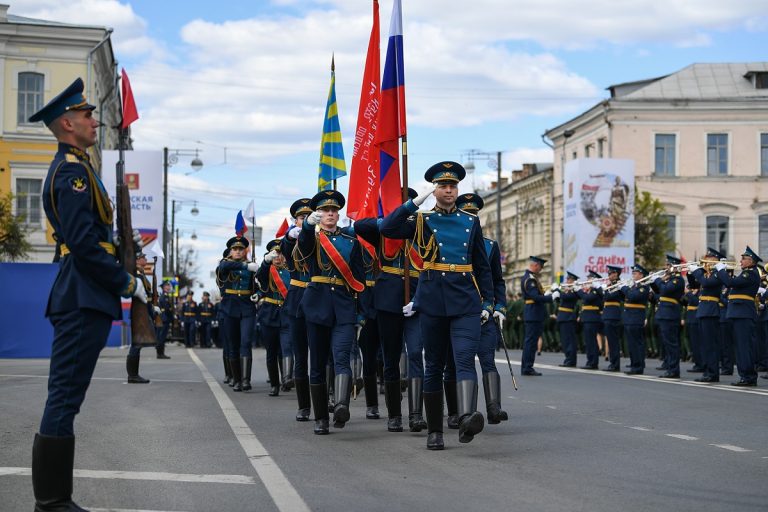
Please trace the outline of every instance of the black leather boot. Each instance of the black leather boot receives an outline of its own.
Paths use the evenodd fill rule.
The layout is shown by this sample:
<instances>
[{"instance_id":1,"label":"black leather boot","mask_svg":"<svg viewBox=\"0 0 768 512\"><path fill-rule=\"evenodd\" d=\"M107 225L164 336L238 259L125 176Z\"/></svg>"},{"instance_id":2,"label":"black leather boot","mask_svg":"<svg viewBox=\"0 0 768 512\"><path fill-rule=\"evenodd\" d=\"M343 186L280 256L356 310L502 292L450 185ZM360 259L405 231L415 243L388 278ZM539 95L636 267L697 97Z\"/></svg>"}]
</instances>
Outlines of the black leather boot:
<instances>
[{"instance_id":1,"label":"black leather boot","mask_svg":"<svg viewBox=\"0 0 768 512\"><path fill-rule=\"evenodd\" d=\"M241 376L242 380L241 387L243 391L248 391L252 389L251 381L252 365L252 357L240 357Z\"/></svg>"},{"instance_id":2,"label":"black leather boot","mask_svg":"<svg viewBox=\"0 0 768 512\"><path fill-rule=\"evenodd\" d=\"M438 391L436 392L423 392L424 409L425 409L428 436L427 441L427 449L432 450L444 450L443 431L443 392Z\"/></svg>"},{"instance_id":3,"label":"black leather boot","mask_svg":"<svg viewBox=\"0 0 768 512\"><path fill-rule=\"evenodd\" d=\"M508 419L508 414L502 410L500 401L501 391L500 377L498 373L493 372L483 374L483 384L486 405L488 424L497 424Z\"/></svg>"},{"instance_id":4,"label":"black leather boot","mask_svg":"<svg viewBox=\"0 0 768 512\"><path fill-rule=\"evenodd\" d=\"M277 359L267 363L267 368L270 381L270 390L268 394L271 397L279 396L280 387L280 383L279 366Z\"/></svg>"},{"instance_id":5,"label":"black leather boot","mask_svg":"<svg viewBox=\"0 0 768 512\"><path fill-rule=\"evenodd\" d=\"M457 401L457 396L456 381L445 381L443 382L446 401L447 413L447 426L451 429L459 429L459 419L457 409L458 408Z\"/></svg>"},{"instance_id":6,"label":"black leather boot","mask_svg":"<svg viewBox=\"0 0 768 512\"><path fill-rule=\"evenodd\" d=\"M401 401L400 380L396 381L385 381L385 401L388 413L388 417L387 430L390 432L403 432L402 422Z\"/></svg>"},{"instance_id":7,"label":"black leather boot","mask_svg":"<svg viewBox=\"0 0 768 512\"><path fill-rule=\"evenodd\" d=\"M126 381L129 383L141 384L145 384L151 381L142 377L138 374L139 368L139 356L132 356L128 355L126 359L126 367L128 376Z\"/></svg>"},{"instance_id":8,"label":"black leather boot","mask_svg":"<svg viewBox=\"0 0 768 512\"><path fill-rule=\"evenodd\" d=\"M314 434L319 435L325 435L329 434L329 419L327 406L328 400L326 383L322 383L320 384L311 384L309 385L312 404L315 414Z\"/></svg>"},{"instance_id":9,"label":"black leather boot","mask_svg":"<svg viewBox=\"0 0 768 512\"><path fill-rule=\"evenodd\" d=\"M289 391L293 389L294 383L293 368L294 370L294 359L292 355L290 356L286 356L282 358L282 368L283 372L282 385L281 387L282 391Z\"/></svg>"},{"instance_id":10,"label":"black leather boot","mask_svg":"<svg viewBox=\"0 0 768 512\"><path fill-rule=\"evenodd\" d=\"M350 413L349 409L351 389L351 376L347 374L337 374L334 380L334 399L333 426L336 428L343 428L350 417Z\"/></svg>"},{"instance_id":11,"label":"black leather boot","mask_svg":"<svg viewBox=\"0 0 768 512\"><path fill-rule=\"evenodd\" d=\"M457 382L459 425L459 440L462 444L471 442L475 435L479 434L483 430L484 424L484 419L482 414L477 411L477 382L469 380L465 380Z\"/></svg>"},{"instance_id":12,"label":"black leather boot","mask_svg":"<svg viewBox=\"0 0 768 512\"><path fill-rule=\"evenodd\" d=\"M333 365L327 364L326 367L326 385L327 387L326 392L329 400L327 405L329 414L333 413L335 404L334 399L334 379L335 373Z\"/></svg>"},{"instance_id":13,"label":"black leather boot","mask_svg":"<svg viewBox=\"0 0 768 512\"><path fill-rule=\"evenodd\" d=\"M423 378L411 378L409 381L408 394L409 416L409 428L411 432L420 432L428 426L422 415L423 397L422 393L423 385Z\"/></svg>"},{"instance_id":14,"label":"black leather boot","mask_svg":"<svg viewBox=\"0 0 768 512\"><path fill-rule=\"evenodd\" d=\"M225 378L223 382L225 384L230 384L232 378L231 373L230 365L229 363L229 359L223 353L223 362L225 374Z\"/></svg>"},{"instance_id":15,"label":"black leather boot","mask_svg":"<svg viewBox=\"0 0 768 512\"><path fill-rule=\"evenodd\" d=\"M242 392L242 380L240 363L239 359L235 358L230 358L230 368L232 375L232 383L230 384L235 392Z\"/></svg>"},{"instance_id":16,"label":"black leather boot","mask_svg":"<svg viewBox=\"0 0 768 512\"><path fill-rule=\"evenodd\" d=\"M75 437L55 437L36 434L33 444L32 463L32 476L35 501L35 512L88 512L72 501L74 451L75 453Z\"/></svg>"},{"instance_id":17,"label":"black leather boot","mask_svg":"<svg viewBox=\"0 0 768 512\"><path fill-rule=\"evenodd\" d=\"M380 417L378 406L378 402L377 379L375 375L363 377L365 399L366 401L366 419L379 419Z\"/></svg>"},{"instance_id":18,"label":"black leather boot","mask_svg":"<svg viewBox=\"0 0 768 512\"><path fill-rule=\"evenodd\" d=\"M170 359L170 357L165 354L165 345L156 347L156 354L157 359Z\"/></svg>"},{"instance_id":19,"label":"black leather boot","mask_svg":"<svg viewBox=\"0 0 768 512\"><path fill-rule=\"evenodd\" d=\"M400 387L402 392L406 391L408 384L407 376L408 362L406 353L401 352L399 363L400 381Z\"/></svg>"},{"instance_id":20,"label":"black leather boot","mask_svg":"<svg viewBox=\"0 0 768 512\"><path fill-rule=\"evenodd\" d=\"M304 422L309 421L311 402L310 400L309 385L308 379L294 379L298 405L298 411L296 415L296 421Z\"/></svg>"}]
</instances>

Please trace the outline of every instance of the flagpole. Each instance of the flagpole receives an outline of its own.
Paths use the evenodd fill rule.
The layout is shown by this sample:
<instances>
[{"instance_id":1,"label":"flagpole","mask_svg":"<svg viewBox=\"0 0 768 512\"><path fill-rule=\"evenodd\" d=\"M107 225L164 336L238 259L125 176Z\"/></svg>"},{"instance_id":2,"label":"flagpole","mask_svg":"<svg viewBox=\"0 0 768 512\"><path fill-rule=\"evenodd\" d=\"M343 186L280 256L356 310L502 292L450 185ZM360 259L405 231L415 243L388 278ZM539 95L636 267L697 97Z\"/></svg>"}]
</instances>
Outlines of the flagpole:
<instances>
[{"instance_id":1,"label":"flagpole","mask_svg":"<svg viewBox=\"0 0 768 512\"><path fill-rule=\"evenodd\" d=\"M255 262L255 211L254 214L251 218L252 218L252 237L253 243L251 244L252 258L251 262Z\"/></svg>"},{"instance_id":2,"label":"flagpole","mask_svg":"<svg viewBox=\"0 0 768 512\"><path fill-rule=\"evenodd\" d=\"M403 135L401 139L402 167L402 181L403 185L402 190L402 198L403 202L408 201L408 168L407 145L407 135ZM404 304L407 305L410 301L410 245L410 241L406 240L403 247L404 253Z\"/></svg>"}]
</instances>

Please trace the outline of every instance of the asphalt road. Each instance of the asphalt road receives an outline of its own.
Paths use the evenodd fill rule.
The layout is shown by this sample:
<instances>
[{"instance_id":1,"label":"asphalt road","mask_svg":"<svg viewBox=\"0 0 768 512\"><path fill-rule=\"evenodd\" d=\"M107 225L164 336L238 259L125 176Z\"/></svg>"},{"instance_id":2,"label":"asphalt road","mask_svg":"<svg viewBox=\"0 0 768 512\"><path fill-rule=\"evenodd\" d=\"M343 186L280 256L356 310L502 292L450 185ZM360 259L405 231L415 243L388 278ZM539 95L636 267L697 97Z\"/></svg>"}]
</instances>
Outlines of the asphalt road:
<instances>
[{"instance_id":1,"label":"asphalt road","mask_svg":"<svg viewBox=\"0 0 768 512\"><path fill-rule=\"evenodd\" d=\"M445 429L446 449L440 453L425 450L426 433L387 433L385 420L366 420L364 396L352 402L352 421L327 436L312 435L312 423L295 422L296 401L293 393L268 398L263 350L254 351L254 391L236 394L222 384L221 351L169 347L170 361L158 361L150 349L142 359L141 374L153 381L147 385L125 385L125 350L105 349L77 422L75 500L92 511L204 511L399 510L452 511L501 510L538 511L684 511L768 511L768 380L760 379L759 388L732 388L730 376L713 386L692 383L697 374L685 374L681 382L658 379L654 370L641 377L556 367L563 357L548 353L536 359L542 377L518 377L519 391L513 391L502 351L497 353L508 422L489 426L470 444L459 444L457 431ZM0 511L30 511L33 503L30 472L31 445L46 397L47 360L0 360ZM512 359L519 362L520 352L511 352ZM485 410L480 390L480 410Z\"/></svg>"}]
</instances>

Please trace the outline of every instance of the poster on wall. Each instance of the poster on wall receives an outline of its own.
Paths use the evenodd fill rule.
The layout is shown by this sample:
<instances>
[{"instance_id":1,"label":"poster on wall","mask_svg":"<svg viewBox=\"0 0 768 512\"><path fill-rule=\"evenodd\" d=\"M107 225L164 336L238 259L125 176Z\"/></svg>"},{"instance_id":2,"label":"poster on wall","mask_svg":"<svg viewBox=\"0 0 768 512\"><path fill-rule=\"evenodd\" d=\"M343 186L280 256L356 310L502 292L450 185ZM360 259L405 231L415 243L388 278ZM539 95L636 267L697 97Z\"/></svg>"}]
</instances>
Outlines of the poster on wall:
<instances>
[{"instance_id":1,"label":"poster on wall","mask_svg":"<svg viewBox=\"0 0 768 512\"><path fill-rule=\"evenodd\" d=\"M606 276L606 265L623 267L623 274L628 274L634 261L634 161L623 159L605 159L587 158L572 160L565 165L564 182L564 234L563 239L564 269L583 277L591 270Z\"/></svg>"}]
</instances>

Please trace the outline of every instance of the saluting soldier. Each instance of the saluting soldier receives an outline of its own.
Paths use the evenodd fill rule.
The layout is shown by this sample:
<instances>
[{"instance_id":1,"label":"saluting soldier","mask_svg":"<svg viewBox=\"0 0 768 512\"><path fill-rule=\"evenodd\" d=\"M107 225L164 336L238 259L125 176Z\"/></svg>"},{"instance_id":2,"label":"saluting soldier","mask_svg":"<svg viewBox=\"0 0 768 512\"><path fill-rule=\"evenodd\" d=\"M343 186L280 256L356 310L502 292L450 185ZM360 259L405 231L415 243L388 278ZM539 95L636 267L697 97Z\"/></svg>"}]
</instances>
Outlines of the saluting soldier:
<instances>
[{"instance_id":1,"label":"saluting soldier","mask_svg":"<svg viewBox=\"0 0 768 512\"><path fill-rule=\"evenodd\" d=\"M720 346L720 294L722 290L722 285L714 270L714 265L721 259L726 258L723 254L708 246L702 267L694 263L688 265L688 271L700 286L699 302L696 314L699 324L702 376L694 381L705 383L712 383L719 382Z\"/></svg>"},{"instance_id":2,"label":"saluting soldier","mask_svg":"<svg viewBox=\"0 0 768 512\"><path fill-rule=\"evenodd\" d=\"M101 350L105 344L114 320L122 318L120 296L127 298L134 296L147 303L147 294L142 282L124 270L115 258L116 249L113 243L113 209L107 191L91 164L86 150L96 143L98 122L93 116L94 106L89 104L83 95L84 83L79 77L66 89L28 119L30 123L44 122L58 140L58 148L43 185L42 201L47 220L53 231L60 255L58 273L50 293L45 314L53 326L53 339L48 382L48 395L39 430L35 437L32 452L32 481L37 510L83 510L72 501L74 455L75 451L74 420L83 402Z\"/></svg>"},{"instance_id":3,"label":"saluting soldier","mask_svg":"<svg viewBox=\"0 0 768 512\"><path fill-rule=\"evenodd\" d=\"M194 292L190 289L186 294L184 303L182 305L181 311L184 336L184 343L187 348L192 348L195 344L196 333L198 321L198 311L197 304L194 300Z\"/></svg>"},{"instance_id":4,"label":"saluting soldier","mask_svg":"<svg viewBox=\"0 0 768 512\"><path fill-rule=\"evenodd\" d=\"M621 348L621 324L622 306L621 302L623 297L618 285L622 271L622 267L607 265L608 273L608 286L612 287L611 291L605 290L604 295L602 318L603 324L608 347L609 365L602 371L619 372L621 368L620 358Z\"/></svg>"},{"instance_id":5,"label":"saluting soldier","mask_svg":"<svg viewBox=\"0 0 768 512\"><path fill-rule=\"evenodd\" d=\"M662 276L655 279L652 286L659 292L659 302L654 320L658 325L664 348L664 363L662 367L666 370L659 378L679 378L680 374L679 364L680 360L680 340L679 336L681 313L680 301L684 293L685 283L675 266L680 264L681 260L671 255L666 255L666 273Z\"/></svg>"},{"instance_id":6,"label":"saluting soldier","mask_svg":"<svg viewBox=\"0 0 768 512\"><path fill-rule=\"evenodd\" d=\"M580 320L582 327L582 332L587 360L585 366L580 368L584 369L594 370L598 369L599 356L599 351L597 339L599 328L602 324L601 311L603 304L603 290L602 285L599 281L603 279L599 273L590 270L587 277L593 281L589 284L576 291L582 303L579 321Z\"/></svg>"},{"instance_id":7,"label":"saluting soldier","mask_svg":"<svg viewBox=\"0 0 768 512\"><path fill-rule=\"evenodd\" d=\"M646 352L645 343L645 329L647 313L647 308L651 293L650 287L645 284L636 284L648 275L648 270L636 263L632 268L632 280L620 289L624 298L624 309L622 321L630 359L629 370L624 372L629 375L640 375L644 373Z\"/></svg>"},{"instance_id":8,"label":"saluting soldier","mask_svg":"<svg viewBox=\"0 0 768 512\"><path fill-rule=\"evenodd\" d=\"M161 313L162 326L159 330L158 336L157 355L157 359L171 359L165 353L165 347L168 335L174 319L173 297L171 295L171 285L170 281L164 281L161 286L162 292L158 299L159 306Z\"/></svg>"},{"instance_id":9,"label":"saluting soldier","mask_svg":"<svg viewBox=\"0 0 768 512\"><path fill-rule=\"evenodd\" d=\"M214 305L210 300L210 293L204 290L202 302L198 306L198 315L200 326L199 332L200 338L200 348L210 348L212 345L211 332L215 309Z\"/></svg>"},{"instance_id":10,"label":"saluting soldier","mask_svg":"<svg viewBox=\"0 0 768 512\"><path fill-rule=\"evenodd\" d=\"M558 366L563 367L576 367L577 363L577 346L576 321L577 317L576 308L579 298L573 285L580 278L576 274L566 271L566 286L561 287L558 304L556 321L557 321L563 353L564 353L564 361ZM555 287L552 291L559 289Z\"/></svg>"},{"instance_id":11,"label":"saluting soldier","mask_svg":"<svg viewBox=\"0 0 768 512\"><path fill-rule=\"evenodd\" d=\"M720 262L715 265L718 279L729 288L728 305L726 316L733 324L733 335L736 351L736 364L740 379L731 385L751 387L757 385L757 373L755 367L755 340L754 335L755 321L757 316L755 300L760 283L760 276L755 266L763 260L747 245L740 262L741 272L737 277L730 276L726 270L725 263Z\"/></svg>"},{"instance_id":12,"label":"saluting soldier","mask_svg":"<svg viewBox=\"0 0 768 512\"><path fill-rule=\"evenodd\" d=\"M383 236L398 239L411 239L424 263L413 303L406 306L405 313L412 309L420 313L420 327L425 350L424 402L428 428L427 449L437 450L444 449L442 413L442 377L449 345L452 347L457 377L459 428L459 442L468 443L484 428L484 416L477 411L477 377L474 360L480 340L481 324L489 320L492 313L493 287L479 220L476 216L457 209L458 184L466 175L465 169L456 162L444 161L431 166L425 173L425 180L434 184L434 190L409 200L382 220L380 231ZM418 208L430 195L434 195L437 203L432 211L418 212Z\"/></svg>"},{"instance_id":13,"label":"saluting soldier","mask_svg":"<svg viewBox=\"0 0 768 512\"><path fill-rule=\"evenodd\" d=\"M523 315L524 325L524 336L521 371L521 375L538 376L542 374L533 368L539 339L543 333L544 323L548 316L546 304L552 302L560 296L560 292L556 290L549 290L545 293L539 281L539 274L547 260L534 256L529 256L529 267L521 278L521 290L524 303Z\"/></svg>"},{"instance_id":14,"label":"saluting soldier","mask_svg":"<svg viewBox=\"0 0 768 512\"><path fill-rule=\"evenodd\" d=\"M298 250L301 260L307 262L311 276L311 281L304 293L302 304L307 323L307 331L310 349L310 392L315 413L314 433L320 435L329 434L328 398L325 369L331 352L335 369L334 386L334 427L343 429L350 416L349 410L351 386L350 352L356 335L357 315L357 295L365 288L365 275L360 244L355 237L341 231L338 226L339 210L345 205L345 198L339 191L320 191L309 203L313 211L303 223L298 239Z\"/></svg>"}]
</instances>

